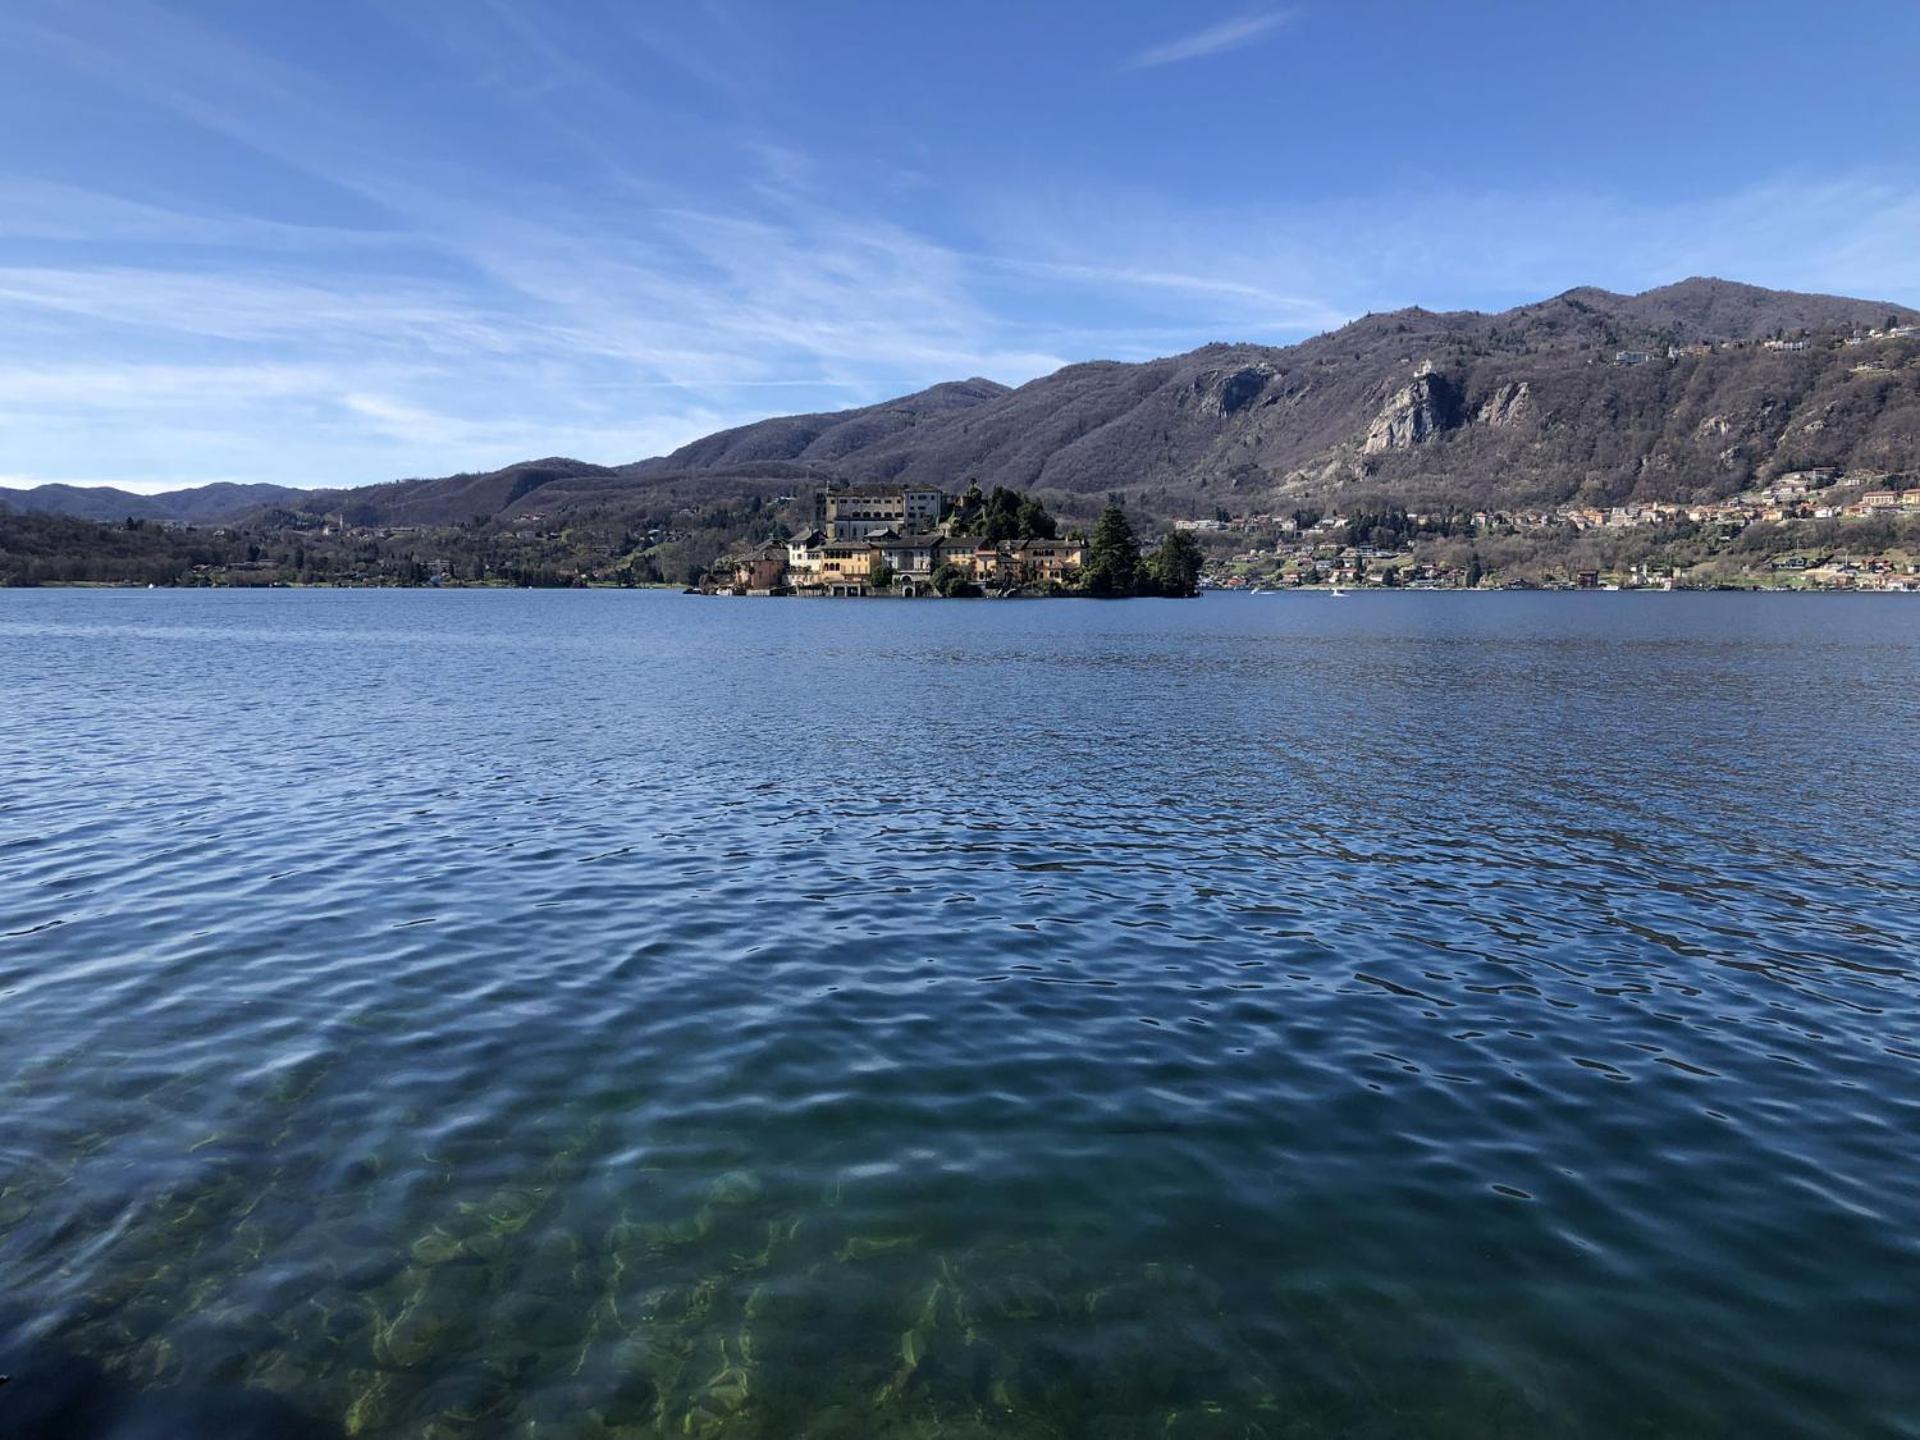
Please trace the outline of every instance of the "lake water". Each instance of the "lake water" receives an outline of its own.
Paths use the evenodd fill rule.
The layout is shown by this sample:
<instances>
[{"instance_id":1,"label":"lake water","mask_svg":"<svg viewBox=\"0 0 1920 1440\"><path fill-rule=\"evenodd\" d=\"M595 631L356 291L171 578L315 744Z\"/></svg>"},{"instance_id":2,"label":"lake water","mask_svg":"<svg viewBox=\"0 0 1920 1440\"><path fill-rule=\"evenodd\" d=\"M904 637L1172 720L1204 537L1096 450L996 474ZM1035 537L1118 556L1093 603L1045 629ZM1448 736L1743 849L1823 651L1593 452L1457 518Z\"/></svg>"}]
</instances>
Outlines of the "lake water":
<instances>
[{"instance_id":1,"label":"lake water","mask_svg":"<svg viewBox=\"0 0 1920 1440\"><path fill-rule=\"evenodd\" d=\"M768 602L629 592L0 592L0 1372L0 1434L17 1437L1166 1437L1916 1436L1920 1426L1920 604L1894 597L1310 595L1119 603Z\"/></svg>"}]
</instances>

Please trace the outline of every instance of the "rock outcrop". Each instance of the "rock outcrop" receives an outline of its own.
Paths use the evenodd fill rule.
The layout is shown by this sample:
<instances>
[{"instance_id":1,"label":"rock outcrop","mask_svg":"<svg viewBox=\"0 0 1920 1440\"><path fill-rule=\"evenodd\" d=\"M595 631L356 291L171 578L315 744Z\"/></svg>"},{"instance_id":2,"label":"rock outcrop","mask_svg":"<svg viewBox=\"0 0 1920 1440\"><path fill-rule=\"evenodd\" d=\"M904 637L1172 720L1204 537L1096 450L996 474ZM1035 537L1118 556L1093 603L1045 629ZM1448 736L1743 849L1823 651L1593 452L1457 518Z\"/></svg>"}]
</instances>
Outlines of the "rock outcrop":
<instances>
[{"instance_id":1,"label":"rock outcrop","mask_svg":"<svg viewBox=\"0 0 1920 1440\"><path fill-rule=\"evenodd\" d=\"M1196 377L1193 386L1204 413L1225 418L1256 403L1276 373L1272 366L1254 365L1227 371L1207 371Z\"/></svg>"},{"instance_id":2,"label":"rock outcrop","mask_svg":"<svg viewBox=\"0 0 1920 1440\"><path fill-rule=\"evenodd\" d=\"M1421 445L1457 423L1458 397L1456 390L1429 360L1421 362L1411 383L1391 396L1371 422L1362 447L1363 454L1370 455Z\"/></svg>"},{"instance_id":3,"label":"rock outcrop","mask_svg":"<svg viewBox=\"0 0 1920 1440\"><path fill-rule=\"evenodd\" d=\"M1504 383L1482 404L1475 416L1476 423L1496 428L1508 428L1526 419L1532 410L1531 385L1526 381Z\"/></svg>"}]
</instances>

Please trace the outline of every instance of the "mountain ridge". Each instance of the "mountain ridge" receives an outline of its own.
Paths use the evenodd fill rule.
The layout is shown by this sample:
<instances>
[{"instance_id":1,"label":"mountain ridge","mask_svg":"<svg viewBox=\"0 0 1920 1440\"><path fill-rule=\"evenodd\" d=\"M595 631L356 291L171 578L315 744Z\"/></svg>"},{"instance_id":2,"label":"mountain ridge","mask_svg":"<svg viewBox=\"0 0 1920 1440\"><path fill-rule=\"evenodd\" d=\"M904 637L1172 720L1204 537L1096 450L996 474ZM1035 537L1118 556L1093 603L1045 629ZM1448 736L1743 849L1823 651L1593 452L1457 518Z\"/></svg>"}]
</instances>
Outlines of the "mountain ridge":
<instances>
[{"instance_id":1,"label":"mountain ridge","mask_svg":"<svg viewBox=\"0 0 1920 1440\"><path fill-rule=\"evenodd\" d=\"M1122 493L1152 512L1180 514L1367 492L1478 503L1659 498L1728 493L1783 469L1829 467L1887 474L1920 466L1920 344L1909 338L1842 343L1877 327L1920 323L1913 307L1695 277L1628 296L1586 285L1501 312L1402 310L1368 315L1288 347L1216 341L1181 354L1137 362L1086 360L1013 388L976 376L844 411L771 417L704 436L666 455L613 466L555 456L462 475L313 491L266 485L196 487L149 496L61 485L0 492L0 505L99 519L144 518L203 524L334 513L352 524L450 524L491 516L775 498L831 480L1003 485L1070 498ZM1759 343L1775 336L1807 338L1805 350L1769 350Z\"/></svg>"}]
</instances>

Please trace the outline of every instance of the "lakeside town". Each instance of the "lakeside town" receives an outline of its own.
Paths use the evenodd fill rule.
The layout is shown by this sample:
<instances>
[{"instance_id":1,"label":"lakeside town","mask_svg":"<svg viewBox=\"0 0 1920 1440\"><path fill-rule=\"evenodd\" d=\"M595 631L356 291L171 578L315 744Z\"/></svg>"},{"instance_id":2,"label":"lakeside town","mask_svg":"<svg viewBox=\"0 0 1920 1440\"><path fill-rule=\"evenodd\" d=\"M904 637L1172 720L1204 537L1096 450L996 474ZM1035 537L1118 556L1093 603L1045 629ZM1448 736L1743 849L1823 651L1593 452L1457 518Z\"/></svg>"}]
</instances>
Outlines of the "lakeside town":
<instances>
[{"instance_id":1,"label":"lakeside town","mask_svg":"<svg viewBox=\"0 0 1920 1440\"><path fill-rule=\"evenodd\" d=\"M1228 590L1312 587L1672 589L1705 588L1781 588L1920 592L1920 485L1905 477L1850 476L1830 467L1786 474L1754 490L1707 502L1648 501L1617 505L1465 510L1408 510L1393 506L1231 515L1173 521L1175 528L1201 537L1211 551L1201 585Z\"/></svg>"}]
</instances>

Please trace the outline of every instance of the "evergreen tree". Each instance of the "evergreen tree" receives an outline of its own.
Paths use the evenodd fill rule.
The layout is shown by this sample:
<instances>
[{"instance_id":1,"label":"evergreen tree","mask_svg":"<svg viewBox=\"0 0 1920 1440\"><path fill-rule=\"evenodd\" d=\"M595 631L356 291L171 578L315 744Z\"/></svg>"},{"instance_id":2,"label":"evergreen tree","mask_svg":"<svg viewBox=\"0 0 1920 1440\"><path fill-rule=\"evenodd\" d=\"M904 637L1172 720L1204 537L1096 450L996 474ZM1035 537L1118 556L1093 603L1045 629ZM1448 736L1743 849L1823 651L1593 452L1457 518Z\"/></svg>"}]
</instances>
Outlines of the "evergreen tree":
<instances>
[{"instance_id":1,"label":"evergreen tree","mask_svg":"<svg viewBox=\"0 0 1920 1440\"><path fill-rule=\"evenodd\" d=\"M1056 537L1057 528L1055 520L1039 501L1031 496L1026 496L1019 503L1016 514L1016 526L1019 539L1052 539Z\"/></svg>"},{"instance_id":2,"label":"evergreen tree","mask_svg":"<svg viewBox=\"0 0 1920 1440\"><path fill-rule=\"evenodd\" d=\"M1107 597L1126 597L1135 593L1140 561L1139 545L1133 529L1122 508L1116 503L1109 503L1099 518L1088 546L1083 576L1085 587L1093 595Z\"/></svg>"},{"instance_id":3,"label":"evergreen tree","mask_svg":"<svg viewBox=\"0 0 1920 1440\"><path fill-rule=\"evenodd\" d=\"M1010 542L1019 538L1019 514L1022 496L1006 487L996 486L985 501L979 528L983 538L994 544Z\"/></svg>"},{"instance_id":4,"label":"evergreen tree","mask_svg":"<svg viewBox=\"0 0 1920 1440\"><path fill-rule=\"evenodd\" d=\"M1144 567L1148 575L1151 589L1154 593L1174 598L1186 598L1196 595L1203 557L1197 543L1187 531L1177 530L1170 534L1147 560Z\"/></svg>"}]
</instances>

